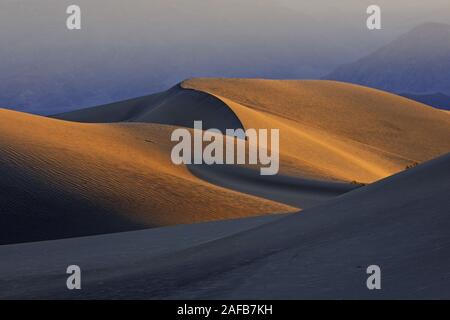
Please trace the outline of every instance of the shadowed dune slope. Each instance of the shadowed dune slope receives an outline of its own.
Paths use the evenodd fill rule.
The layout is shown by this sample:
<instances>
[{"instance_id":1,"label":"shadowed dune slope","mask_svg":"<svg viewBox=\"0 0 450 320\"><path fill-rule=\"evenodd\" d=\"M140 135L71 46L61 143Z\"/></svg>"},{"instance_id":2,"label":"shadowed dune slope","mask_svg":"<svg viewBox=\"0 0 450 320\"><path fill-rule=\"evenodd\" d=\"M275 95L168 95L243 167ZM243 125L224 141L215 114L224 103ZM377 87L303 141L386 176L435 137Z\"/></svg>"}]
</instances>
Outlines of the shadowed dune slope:
<instances>
[{"instance_id":1,"label":"shadowed dune slope","mask_svg":"<svg viewBox=\"0 0 450 320\"><path fill-rule=\"evenodd\" d=\"M359 189L353 191L296 215L281 216L277 219L265 217L258 221L240 220L163 228L144 231L66 240L0 247L3 262L0 267L5 284L11 283L11 290L0 292L2 298L148 298L271 299L287 298L374 299L386 298L407 299L450 299L449 285L450 253L450 204L448 197L450 190L450 154ZM83 285L85 289L74 293L68 291L56 281L47 281L59 277L63 281L67 261L77 261L84 266L85 275L95 271L95 278L85 278ZM366 268L372 264L380 265L382 290L368 290ZM47 254L45 260L37 259L44 250ZM40 261L30 269L29 261Z\"/></svg>"},{"instance_id":2,"label":"shadowed dune slope","mask_svg":"<svg viewBox=\"0 0 450 320\"><path fill-rule=\"evenodd\" d=\"M173 165L170 158L171 147L170 135L174 128L166 125L129 123L119 124L85 124L58 120L5 110L0 111L0 244L78 236L174 224L180 224L274 213L293 212L295 208L275 202L219 187L194 177L186 167Z\"/></svg>"},{"instance_id":3,"label":"shadowed dune slope","mask_svg":"<svg viewBox=\"0 0 450 320\"><path fill-rule=\"evenodd\" d=\"M291 176L279 174L271 176L261 176L258 170L242 166L234 165L188 165L189 170L196 176L202 179L223 187L273 200L304 209L317 205L332 198L360 187L361 185L339 182L307 179Z\"/></svg>"},{"instance_id":4,"label":"shadowed dune slope","mask_svg":"<svg viewBox=\"0 0 450 320\"><path fill-rule=\"evenodd\" d=\"M203 128L218 128L224 131L227 128L243 128L240 121L225 103L211 95L200 91L183 89L178 85L166 91L151 95L125 101L78 110L52 116L53 118L71 121L91 123L132 122L145 122L174 125L188 127L193 127L194 120L203 120Z\"/></svg>"},{"instance_id":5,"label":"shadowed dune slope","mask_svg":"<svg viewBox=\"0 0 450 320\"><path fill-rule=\"evenodd\" d=\"M308 177L349 181L372 182L402 170L408 165L429 160L450 151L450 118L438 110L396 95L360 86L330 81L263 80L253 79L208 79L189 79L180 85L184 88L193 89L212 94L227 104L239 118L245 128L279 128L280 132L281 167L283 172Z\"/></svg>"}]
</instances>

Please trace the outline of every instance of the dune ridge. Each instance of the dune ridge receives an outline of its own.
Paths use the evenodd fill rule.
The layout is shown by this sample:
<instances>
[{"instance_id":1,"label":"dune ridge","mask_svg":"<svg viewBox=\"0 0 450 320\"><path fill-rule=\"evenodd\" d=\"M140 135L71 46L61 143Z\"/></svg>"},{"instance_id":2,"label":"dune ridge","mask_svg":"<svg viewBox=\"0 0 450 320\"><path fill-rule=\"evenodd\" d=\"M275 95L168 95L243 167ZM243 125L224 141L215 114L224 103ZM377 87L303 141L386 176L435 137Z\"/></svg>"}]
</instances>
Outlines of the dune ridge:
<instances>
[{"instance_id":1,"label":"dune ridge","mask_svg":"<svg viewBox=\"0 0 450 320\"><path fill-rule=\"evenodd\" d=\"M197 90L182 89L181 85L176 85L168 90L160 93L105 105L97 106L51 116L52 118L64 120L88 123L140 122L165 124L192 128L194 120L203 120L203 129L217 128L223 131L228 128L233 129L242 128L242 123L223 101L207 93Z\"/></svg>"}]
</instances>

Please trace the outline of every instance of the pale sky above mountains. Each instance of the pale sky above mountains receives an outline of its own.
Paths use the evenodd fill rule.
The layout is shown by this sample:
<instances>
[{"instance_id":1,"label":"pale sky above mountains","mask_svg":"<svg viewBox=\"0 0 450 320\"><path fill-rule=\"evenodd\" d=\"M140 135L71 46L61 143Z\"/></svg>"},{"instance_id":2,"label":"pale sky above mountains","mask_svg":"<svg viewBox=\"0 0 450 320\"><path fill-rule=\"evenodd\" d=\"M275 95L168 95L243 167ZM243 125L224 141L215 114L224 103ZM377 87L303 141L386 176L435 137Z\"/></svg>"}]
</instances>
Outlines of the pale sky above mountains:
<instances>
[{"instance_id":1,"label":"pale sky above mountains","mask_svg":"<svg viewBox=\"0 0 450 320\"><path fill-rule=\"evenodd\" d=\"M200 76L287 78L318 78L344 63L348 63L369 53L423 22L450 22L450 2L446 0L421 1L417 0L376 1L382 8L382 30L369 32L365 24L367 6L376 2L363 0L319 1L295 0L135 0L127 2L116 0L89 1L43 0L37 1L15 0L2 0L0 14L0 106L39 113L49 113L118 100L146 94L165 89L186 78ZM82 8L82 31L68 31L65 27L67 5L76 3Z\"/></svg>"}]
</instances>

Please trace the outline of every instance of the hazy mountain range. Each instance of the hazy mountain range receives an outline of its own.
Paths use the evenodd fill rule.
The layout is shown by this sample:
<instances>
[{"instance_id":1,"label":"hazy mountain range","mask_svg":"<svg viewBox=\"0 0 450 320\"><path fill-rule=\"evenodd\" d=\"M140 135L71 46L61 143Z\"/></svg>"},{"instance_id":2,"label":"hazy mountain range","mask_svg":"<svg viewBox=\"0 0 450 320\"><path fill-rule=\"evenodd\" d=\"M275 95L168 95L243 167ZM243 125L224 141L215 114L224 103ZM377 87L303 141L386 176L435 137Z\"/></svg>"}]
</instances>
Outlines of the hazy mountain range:
<instances>
[{"instance_id":1,"label":"hazy mountain range","mask_svg":"<svg viewBox=\"0 0 450 320\"><path fill-rule=\"evenodd\" d=\"M401 94L432 105L445 106L450 104L446 97L450 92L450 25L438 23L427 23L419 26L371 54L364 57L352 63L341 66L324 78L326 79L350 82Z\"/></svg>"}]
</instances>

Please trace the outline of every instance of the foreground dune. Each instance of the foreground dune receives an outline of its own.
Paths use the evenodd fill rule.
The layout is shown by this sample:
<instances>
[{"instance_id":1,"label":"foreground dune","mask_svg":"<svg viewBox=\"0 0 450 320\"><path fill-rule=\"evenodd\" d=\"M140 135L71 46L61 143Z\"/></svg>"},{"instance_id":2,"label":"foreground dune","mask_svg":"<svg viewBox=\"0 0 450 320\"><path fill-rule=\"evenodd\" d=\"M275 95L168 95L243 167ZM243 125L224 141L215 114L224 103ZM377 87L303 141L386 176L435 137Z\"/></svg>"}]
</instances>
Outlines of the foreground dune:
<instances>
[{"instance_id":1,"label":"foreground dune","mask_svg":"<svg viewBox=\"0 0 450 320\"><path fill-rule=\"evenodd\" d=\"M296 215L274 216L184 226L168 227L142 231L27 244L0 246L0 272L5 289L0 289L0 298L175 298L268 299L287 298L376 299L385 298L408 299L450 299L448 271L450 267L450 205L448 198L450 187L450 154L372 184L353 191ZM65 289L66 267L75 261L83 268L83 290L75 292ZM366 286L366 267L374 264L381 267L381 290L369 291ZM46 259L40 259L42 252L46 252Z\"/></svg>"},{"instance_id":2,"label":"foreground dune","mask_svg":"<svg viewBox=\"0 0 450 320\"><path fill-rule=\"evenodd\" d=\"M361 86L329 81L297 81L242 79L190 79L163 93L115 104L81 110L55 116L61 119L85 122L141 121L191 126L194 120L203 120L206 128L280 128L281 172L287 175L325 180L352 181L369 183L403 170L407 167L442 155L450 150L450 118L438 110L399 96ZM164 113L173 115L163 117Z\"/></svg>"},{"instance_id":3,"label":"foreground dune","mask_svg":"<svg viewBox=\"0 0 450 320\"><path fill-rule=\"evenodd\" d=\"M170 138L173 127L153 124L82 124L51 119L4 110L0 110L0 220L0 244L8 243L59 238L128 230L172 224L178 224L296 211L293 207L216 186L195 177L186 167L173 165L170 158L171 145Z\"/></svg>"}]
</instances>

